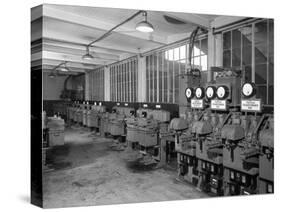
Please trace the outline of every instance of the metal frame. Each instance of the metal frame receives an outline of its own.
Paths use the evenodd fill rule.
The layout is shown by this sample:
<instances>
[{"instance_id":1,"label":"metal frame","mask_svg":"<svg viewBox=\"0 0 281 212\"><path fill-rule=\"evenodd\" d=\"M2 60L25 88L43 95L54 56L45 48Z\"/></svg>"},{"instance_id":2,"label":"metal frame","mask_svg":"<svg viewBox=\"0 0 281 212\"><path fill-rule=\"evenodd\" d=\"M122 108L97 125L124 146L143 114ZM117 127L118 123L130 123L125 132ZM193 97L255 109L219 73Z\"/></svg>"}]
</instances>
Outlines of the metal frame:
<instances>
[{"instance_id":1,"label":"metal frame","mask_svg":"<svg viewBox=\"0 0 281 212\"><path fill-rule=\"evenodd\" d=\"M256 72L255 50L256 45L255 44L255 25L261 22L266 21L267 21L267 38L266 43L267 47L267 51L266 55L267 59L266 64L266 83L264 84L258 84L258 86L265 86L266 88L266 105L270 106L272 106L268 104L269 100L269 38L269 24L270 19L254 19L253 21L245 23L245 24L238 26L230 28L224 31L222 31L222 34L229 32L231 32L231 67L232 65L232 31L238 29L240 29L247 26L251 26L252 33L251 48L251 68L252 66L251 74L251 78L252 82L255 82L256 80L255 76ZM240 65L242 69L243 67L243 44L242 33L241 36L241 60Z\"/></svg>"},{"instance_id":2,"label":"metal frame","mask_svg":"<svg viewBox=\"0 0 281 212\"><path fill-rule=\"evenodd\" d=\"M110 99L110 101L126 102L132 102L136 100L137 90L134 86L136 84L137 76L136 74L137 70L137 66L136 64L137 58L135 57L123 61L110 66L110 71L112 75L111 81L110 82L111 86L110 87L115 89L112 89L112 93Z\"/></svg>"},{"instance_id":3,"label":"metal frame","mask_svg":"<svg viewBox=\"0 0 281 212\"><path fill-rule=\"evenodd\" d=\"M179 62L179 64L181 60L185 60L185 69L189 65L187 60L189 52L187 46L189 39L185 39L185 42L181 42L176 45L170 45L173 47L167 48L169 47L162 48L159 50L154 51L150 51L151 54L146 54L146 62L147 60L146 69L147 74L146 79L147 83L146 87L148 96L146 97L146 101L150 102L159 103L160 101L160 95L162 95L161 103L173 103L171 104L177 103L175 82L176 80L176 72L175 68L178 68L180 73L181 65L176 66L175 62ZM161 54L162 60L162 66L161 64L162 70L162 86L160 89L159 76L160 69L159 58ZM185 45L185 59L181 59L180 47ZM154 78L155 77L154 73L156 67L157 79L156 94L156 98L155 100L154 88L155 87ZM199 48L201 50L202 40L207 39L206 35L200 37L195 41L199 41ZM175 51L178 47L179 57L177 61L174 60L175 55ZM202 62L201 57L206 55L201 53L195 57L199 57L200 67ZM172 58L170 58L169 51L172 51ZM154 64L154 57L156 57L156 64ZM153 71L152 76L152 80L150 76L152 70ZM195 58L193 50L193 56L191 57ZM165 79L165 73L168 74ZM207 58L208 63L208 54L206 54ZM165 83L167 83L167 87L165 87ZM159 92L162 88L162 93ZM172 68L170 74L170 68ZM165 90L167 91L165 96ZM195 60L193 59L193 64ZM171 81L172 78L172 83ZM151 87L152 84L152 89ZM152 98L151 96L152 93Z\"/></svg>"}]
</instances>

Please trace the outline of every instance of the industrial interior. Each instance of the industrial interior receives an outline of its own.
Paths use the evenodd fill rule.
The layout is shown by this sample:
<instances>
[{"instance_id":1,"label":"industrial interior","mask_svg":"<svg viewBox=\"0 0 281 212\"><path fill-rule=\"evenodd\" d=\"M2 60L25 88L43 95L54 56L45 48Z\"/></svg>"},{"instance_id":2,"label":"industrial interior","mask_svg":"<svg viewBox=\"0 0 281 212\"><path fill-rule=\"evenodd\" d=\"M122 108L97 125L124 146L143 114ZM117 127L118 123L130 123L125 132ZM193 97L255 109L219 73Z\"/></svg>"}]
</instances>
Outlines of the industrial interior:
<instances>
[{"instance_id":1,"label":"industrial interior","mask_svg":"<svg viewBox=\"0 0 281 212\"><path fill-rule=\"evenodd\" d=\"M274 94L274 60L273 45L274 24L272 19L184 13L129 9L102 8L45 4L31 9L31 72L42 72L43 90L43 146L42 150L43 166L43 193L44 207L59 207L178 200L213 197L274 193L273 171L274 167Z\"/></svg>"}]
</instances>

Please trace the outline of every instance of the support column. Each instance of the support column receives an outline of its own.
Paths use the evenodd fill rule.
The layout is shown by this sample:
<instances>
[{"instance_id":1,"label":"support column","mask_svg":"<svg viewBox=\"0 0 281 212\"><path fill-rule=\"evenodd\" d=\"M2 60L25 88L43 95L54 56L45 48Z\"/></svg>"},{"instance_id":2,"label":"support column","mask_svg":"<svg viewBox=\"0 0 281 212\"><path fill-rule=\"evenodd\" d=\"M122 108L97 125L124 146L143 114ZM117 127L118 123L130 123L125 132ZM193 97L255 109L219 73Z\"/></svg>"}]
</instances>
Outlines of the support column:
<instances>
[{"instance_id":1,"label":"support column","mask_svg":"<svg viewBox=\"0 0 281 212\"><path fill-rule=\"evenodd\" d=\"M213 81L212 80L212 76L211 67L214 66L215 66L215 51L216 53L215 44L215 36L214 36L211 28L210 27L208 34L208 65L207 82Z\"/></svg>"},{"instance_id":2,"label":"support column","mask_svg":"<svg viewBox=\"0 0 281 212\"><path fill-rule=\"evenodd\" d=\"M90 88L89 77L89 73L87 72L85 72L85 100L90 100Z\"/></svg>"},{"instance_id":3,"label":"support column","mask_svg":"<svg viewBox=\"0 0 281 212\"><path fill-rule=\"evenodd\" d=\"M220 67L223 65L222 62L222 36L223 35L219 34L214 35L211 29L210 29L208 33L208 67L207 82L213 81L212 80L212 74L210 70L212 66L216 66Z\"/></svg>"},{"instance_id":4,"label":"support column","mask_svg":"<svg viewBox=\"0 0 281 212\"><path fill-rule=\"evenodd\" d=\"M110 82L110 68L107 66L105 66L104 69L104 101L110 101L110 85L111 87Z\"/></svg>"},{"instance_id":5,"label":"support column","mask_svg":"<svg viewBox=\"0 0 281 212\"><path fill-rule=\"evenodd\" d=\"M221 66L222 68L223 64L223 43L222 34L217 34L215 37L215 64L217 66Z\"/></svg>"},{"instance_id":6,"label":"support column","mask_svg":"<svg viewBox=\"0 0 281 212\"><path fill-rule=\"evenodd\" d=\"M146 57L144 57L138 56L138 71L137 69L138 76L138 80L137 95L138 93L137 100L139 102L145 102L146 100Z\"/></svg>"}]
</instances>

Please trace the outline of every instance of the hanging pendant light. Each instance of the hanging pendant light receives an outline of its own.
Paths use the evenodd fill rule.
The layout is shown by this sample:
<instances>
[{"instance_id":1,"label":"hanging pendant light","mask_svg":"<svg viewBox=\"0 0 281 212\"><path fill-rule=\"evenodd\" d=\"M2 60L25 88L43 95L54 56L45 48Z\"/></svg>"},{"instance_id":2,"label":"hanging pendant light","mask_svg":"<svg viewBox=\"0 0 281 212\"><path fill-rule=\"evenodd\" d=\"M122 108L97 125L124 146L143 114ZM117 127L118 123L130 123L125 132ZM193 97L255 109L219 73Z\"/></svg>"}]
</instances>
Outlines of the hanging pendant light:
<instances>
[{"instance_id":1,"label":"hanging pendant light","mask_svg":"<svg viewBox=\"0 0 281 212\"><path fill-rule=\"evenodd\" d=\"M54 77L55 79L55 75L52 71L48 76L53 79Z\"/></svg>"},{"instance_id":2,"label":"hanging pendant light","mask_svg":"<svg viewBox=\"0 0 281 212\"><path fill-rule=\"evenodd\" d=\"M136 30L137 30L141 32L147 32L145 33L153 32L154 30L154 28L152 24L147 21L147 12L145 11L144 10L143 15L145 18L145 20L140 22L136 25Z\"/></svg>"},{"instance_id":3,"label":"hanging pendant light","mask_svg":"<svg viewBox=\"0 0 281 212\"><path fill-rule=\"evenodd\" d=\"M86 54L82 56L82 59L89 60L91 60L95 58L90 54L89 50L89 46L87 46L86 49Z\"/></svg>"},{"instance_id":4,"label":"hanging pendant light","mask_svg":"<svg viewBox=\"0 0 281 212\"><path fill-rule=\"evenodd\" d=\"M66 72L70 71L68 67L66 65L67 62L65 62L61 64L56 70L64 72Z\"/></svg>"}]
</instances>

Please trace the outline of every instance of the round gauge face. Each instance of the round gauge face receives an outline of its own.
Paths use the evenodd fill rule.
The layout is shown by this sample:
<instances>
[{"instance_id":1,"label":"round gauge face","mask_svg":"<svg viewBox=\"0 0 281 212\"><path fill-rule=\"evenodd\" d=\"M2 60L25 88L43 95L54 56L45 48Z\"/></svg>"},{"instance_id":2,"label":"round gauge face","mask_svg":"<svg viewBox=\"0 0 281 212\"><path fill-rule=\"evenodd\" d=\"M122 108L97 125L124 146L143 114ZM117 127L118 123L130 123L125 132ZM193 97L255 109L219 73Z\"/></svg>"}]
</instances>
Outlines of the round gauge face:
<instances>
[{"instance_id":1,"label":"round gauge face","mask_svg":"<svg viewBox=\"0 0 281 212\"><path fill-rule=\"evenodd\" d=\"M202 98L203 94L203 92L202 88L198 87L197 89L196 87L195 94L197 98Z\"/></svg>"},{"instance_id":2,"label":"round gauge face","mask_svg":"<svg viewBox=\"0 0 281 212\"><path fill-rule=\"evenodd\" d=\"M207 99L208 98L210 99L214 97L215 93L215 91L213 87L207 87L206 92Z\"/></svg>"},{"instance_id":3,"label":"round gauge face","mask_svg":"<svg viewBox=\"0 0 281 212\"><path fill-rule=\"evenodd\" d=\"M226 94L226 90L225 87L222 86L218 87L217 92L218 99L219 98L224 98Z\"/></svg>"},{"instance_id":4,"label":"round gauge face","mask_svg":"<svg viewBox=\"0 0 281 212\"><path fill-rule=\"evenodd\" d=\"M254 90L254 89L253 85L249 83L245 83L242 88L242 92L244 96L249 97L253 94Z\"/></svg>"},{"instance_id":5,"label":"round gauge face","mask_svg":"<svg viewBox=\"0 0 281 212\"><path fill-rule=\"evenodd\" d=\"M188 99L192 97L192 89L191 88L187 88L185 92L185 94Z\"/></svg>"}]
</instances>

